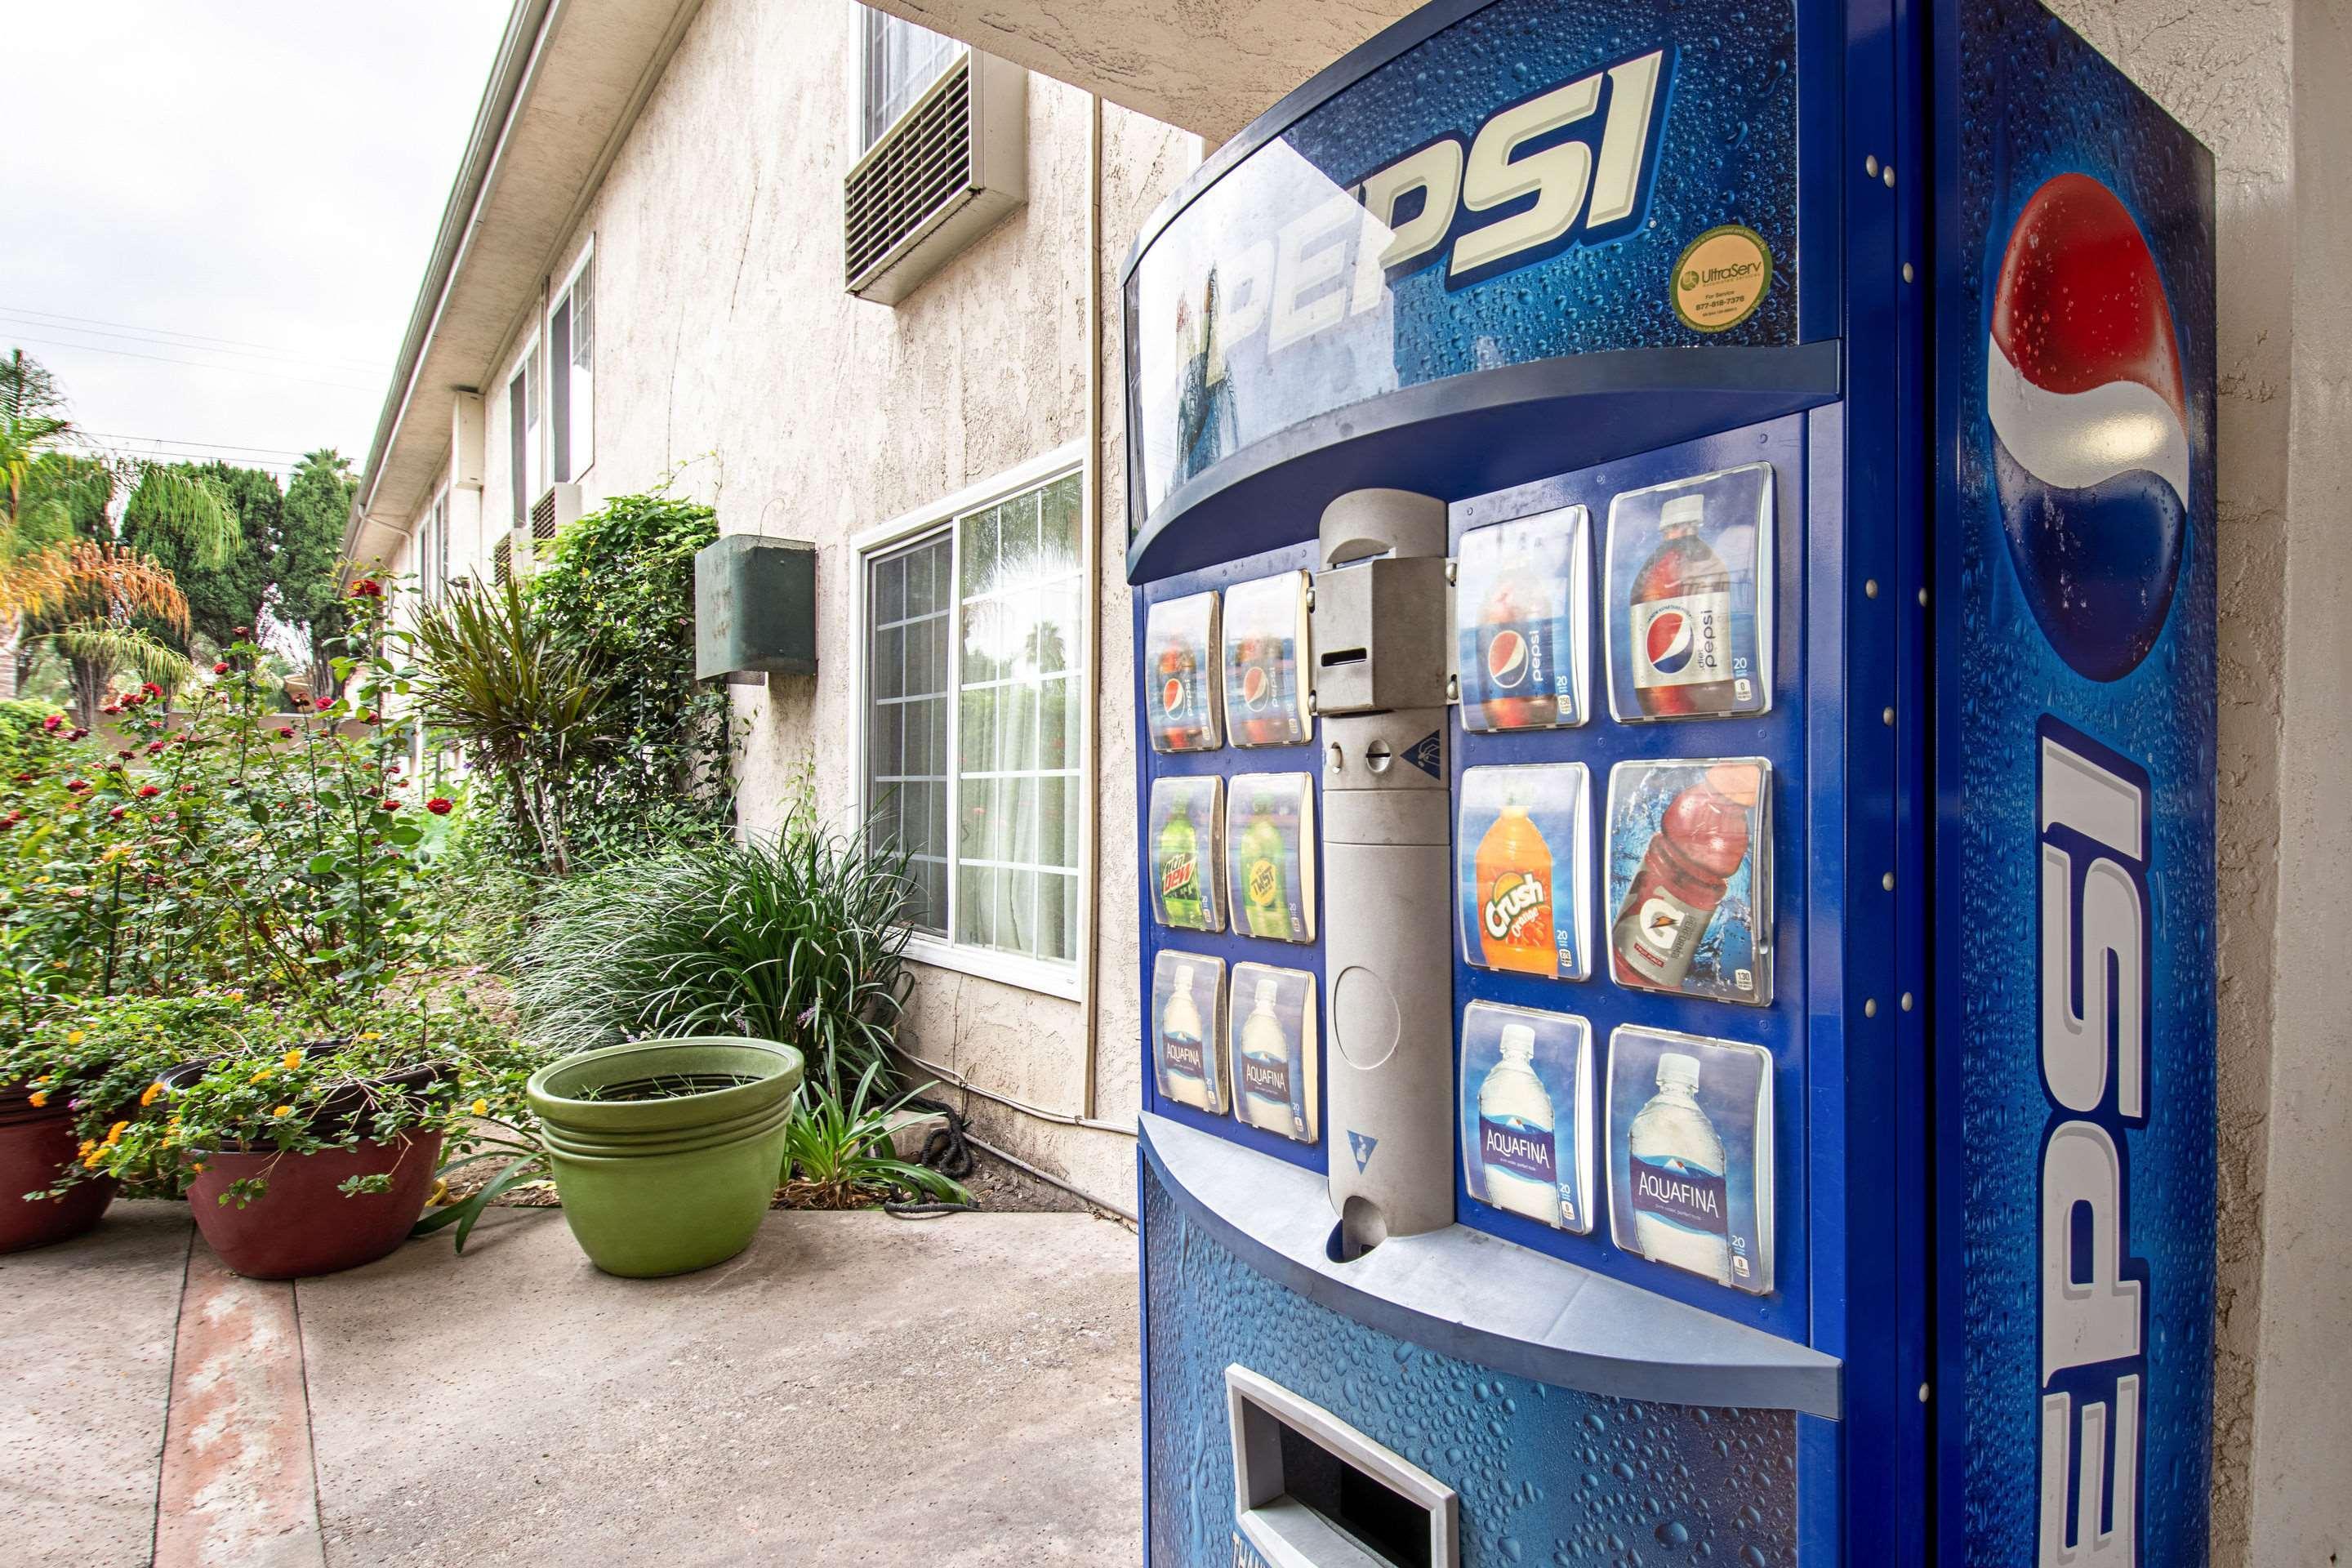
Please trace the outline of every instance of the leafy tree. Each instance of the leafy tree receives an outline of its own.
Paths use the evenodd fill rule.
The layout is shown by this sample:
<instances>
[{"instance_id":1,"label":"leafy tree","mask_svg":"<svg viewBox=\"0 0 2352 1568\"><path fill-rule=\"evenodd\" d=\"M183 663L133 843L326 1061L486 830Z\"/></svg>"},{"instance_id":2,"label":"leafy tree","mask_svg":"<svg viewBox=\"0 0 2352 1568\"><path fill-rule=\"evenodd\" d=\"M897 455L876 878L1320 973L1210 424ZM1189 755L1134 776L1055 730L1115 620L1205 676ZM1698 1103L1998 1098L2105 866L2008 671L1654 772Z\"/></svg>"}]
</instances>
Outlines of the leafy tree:
<instances>
[{"instance_id":1,"label":"leafy tree","mask_svg":"<svg viewBox=\"0 0 2352 1568\"><path fill-rule=\"evenodd\" d=\"M134 489L125 508L120 535L121 542L139 550L173 574L186 599L191 629L222 648L249 637L268 599L279 551L284 497L274 476L266 471L217 462L173 466L172 471L221 494L239 523L238 539L217 561L208 560L198 542L189 539L163 497L144 484Z\"/></svg>"},{"instance_id":2,"label":"leafy tree","mask_svg":"<svg viewBox=\"0 0 2352 1568\"><path fill-rule=\"evenodd\" d=\"M331 447L308 453L288 484L280 510L280 527L272 570L275 592L270 607L277 619L299 630L307 640L312 690L319 695L331 695L337 689L330 653L349 630L344 594L342 541L358 484L347 460Z\"/></svg>"}]
</instances>

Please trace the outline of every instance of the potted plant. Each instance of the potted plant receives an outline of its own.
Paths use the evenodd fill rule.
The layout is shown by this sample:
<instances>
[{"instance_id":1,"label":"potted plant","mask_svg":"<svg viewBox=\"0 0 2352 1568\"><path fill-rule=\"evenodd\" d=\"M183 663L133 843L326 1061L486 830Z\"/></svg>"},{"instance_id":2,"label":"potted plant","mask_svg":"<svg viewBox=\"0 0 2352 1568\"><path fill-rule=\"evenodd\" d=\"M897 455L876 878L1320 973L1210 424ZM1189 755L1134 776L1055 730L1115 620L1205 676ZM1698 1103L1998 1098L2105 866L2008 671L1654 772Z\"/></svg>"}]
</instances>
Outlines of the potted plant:
<instances>
[{"instance_id":1,"label":"potted plant","mask_svg":"<svg viewBox=\"0 0 2352 1568\"><path fill-rule=\"evenodd\" d=\"M526 1089L567 1222L592 1262L608 1273L642 1279L686 1272L721 1263L748 1247L772 1202L782 1167L787 1129L803 1072L801 1052L779 1043L740 1036L641 1041L563 1058L531 1075Z\"/></svg>"},{"instance_id":2,"label":"potted plant","mask_svg":"<svg viewBox=\"0 0 2352 1568\"><path fill-rule=\"evenodd\" d=\"M314 1013L254 1005L213 1037L202 1057L158 1075L143 1094L148 1108L101 1148L101 1166L121 1174L160 1173L184 1189L204 1237L235 1273L262 1279L306 1277L357 1267L388 1255L407 1236L427 1202L445 1142L489 1107L483 1090L506 1077L510 1052L472 1009L426 999L404 1005L375 1004Z\"/></svg>"},{"instance_id":3,"label":"potted plant","mask_svg":"<svg viewBox=\"0 0 2352 1568\"><path fill-rule=\"evenodd\" d=\"M86 1004L19 993L0 1058L0 1253L46 1245L81 1234L95 1225L121 1189L127 1168L111 1163L112 1152L155 1094L152 1085L160 1067L173 1060L181 1043L243 1008L242 994L205 992L168 999L113 998ZM154 1190L149 1173L135 1173L133 1192Z\"/></svg>"}]
</instances>

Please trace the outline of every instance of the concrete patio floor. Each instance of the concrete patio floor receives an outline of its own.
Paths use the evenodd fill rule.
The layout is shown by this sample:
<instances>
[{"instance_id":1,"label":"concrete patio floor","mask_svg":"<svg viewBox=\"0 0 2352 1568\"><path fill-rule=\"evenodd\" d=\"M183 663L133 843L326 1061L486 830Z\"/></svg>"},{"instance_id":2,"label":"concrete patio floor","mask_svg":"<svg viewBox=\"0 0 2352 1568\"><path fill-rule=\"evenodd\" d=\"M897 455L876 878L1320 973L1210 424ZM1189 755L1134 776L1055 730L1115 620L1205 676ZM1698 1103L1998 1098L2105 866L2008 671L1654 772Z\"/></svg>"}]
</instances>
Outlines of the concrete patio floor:
<instances>
[{"instance_id":1,"label":"concrete patio floor","mask_svg":"<svg viewBox=\"0 0 2352 1568\"><path fill-rule=\"evenodd\" d=\"M373 1568L374 1564L1115 1563L1139 1560L1139 1440L1132 1235L1083 1214L981 1214L908 1223L877 1214L772 1214L754 1247L729 1266L668 1281L619 1281L588 1267L554 1211L494 1210L460 1259L433 1237L368 1268L288 1287L238 1280L219 1268L177 1205L120 1204L92 1237L0 1260L0 1563L14 1568Z\"/></svg>"}]
</instances>

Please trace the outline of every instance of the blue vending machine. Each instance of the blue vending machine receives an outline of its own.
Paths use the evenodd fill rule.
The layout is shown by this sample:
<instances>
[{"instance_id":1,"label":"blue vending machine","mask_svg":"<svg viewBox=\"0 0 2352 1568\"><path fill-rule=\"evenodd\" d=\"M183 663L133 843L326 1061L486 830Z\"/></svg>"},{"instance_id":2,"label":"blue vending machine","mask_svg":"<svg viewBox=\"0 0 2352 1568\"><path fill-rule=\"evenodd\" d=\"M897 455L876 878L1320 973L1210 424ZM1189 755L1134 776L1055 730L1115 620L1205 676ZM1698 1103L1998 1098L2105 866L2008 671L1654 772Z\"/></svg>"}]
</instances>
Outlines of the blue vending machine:
<instances>
[{"instance_id":1,"label":"blue vending machine","mask_svg":"<svg viewBox=\"0 0 2352 1568\"><path fill-rule=\"evenodd\" d=\"M1140 1156L1149 1560L1153 1568L1496 1568L1504 1564L2184 1564L2205 1561L2213 1278L2214 281L2211 159L2195 141L2034 1L1440 0L1342 58L1210 158L1138 238L1124 282L1146 1080Z\"/></svg>"}]
</instances>

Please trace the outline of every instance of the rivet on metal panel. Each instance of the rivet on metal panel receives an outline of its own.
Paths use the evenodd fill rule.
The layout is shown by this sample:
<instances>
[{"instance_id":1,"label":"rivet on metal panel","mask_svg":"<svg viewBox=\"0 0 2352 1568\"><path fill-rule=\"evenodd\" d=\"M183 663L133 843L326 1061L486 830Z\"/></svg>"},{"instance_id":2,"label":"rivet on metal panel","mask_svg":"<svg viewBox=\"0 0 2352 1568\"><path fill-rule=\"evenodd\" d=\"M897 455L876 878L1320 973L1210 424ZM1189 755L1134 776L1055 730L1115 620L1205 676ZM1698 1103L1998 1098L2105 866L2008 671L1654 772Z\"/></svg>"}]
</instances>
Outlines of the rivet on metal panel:
<instances>
[{"instance_id":1,"label":"rivet on metal panel","mask_svg":"<svg viewBox=\"0 0 2352 1568\"><path fill-rule=\"evenodd\" d=\"M1878 585L1874 578L1864 581L1864 594L1867 598L1875 599L1878 595Z\"/></svg>"},{"instance_id":2,"label":"rivet on metal panel","mask_svg":"<svg viewBox=\"0 0 2352 1568\"><path fill-rule=\"evenodd\" d=\"M1929 1384L1924 1381L1919 1386L1917 1392L1917 1401L1923 1405L1928 1403L1930 1395Z\"/></svg>"},{"instance_id":3,"label":"rivet on metal panel","mask_svg":"<svg viewBox=\"0 0 2352 1568\"><path fill-rule=\"evenodd\" d=\"M1865 1017L1874 1017L1877 1011L1877 1004L1874 998L1867 998L1864 1003L1864 1013Z\"/></svg>"},{"instance_id":4,"label":"rivet on metal panel","mask_svg":"<svg viewBox=\"0 0 2352 1568\"><path fill-rule=\"evenodd\" d=\"M1917 592L1916 597L1918 605L1924 608L1928 603L1928 591L1923 586Z\"/></svg>"},{"instance_id":5,"label":"rivet on metal panel","mask_svg":"<svg viewBox=\"0 0 2352 1568\"><path fill-rule=\"evenodd\" d=\"M1866 176L1876 177L1879 173L1879 163L1874 154L1865 156L1864 166Z\"/></svg>"},{"instance_id":6,"label":"rivet on metal panel","mask_svg":"<svg viewBox=\"0 0 2352 1568\"><path fill-rule=\"evenodd\" d=\"M1885 725L1891 727L1895 723L1896 714L1895 708L1889 706L1882 710L1882 721Z\"/></svg>"},{"instance_id":7,"label":"rivet on metal panel","mask_svg":"<svg viewBox=\"0 0 2352 1568\"><path fill-rule=\"evenodd\" d=\"M1885 890L1892 891L1895 884L1895 873L1888 871L1882 877L1882 886Z\"/></svg>"},{"instance_id":8,"label":"rivet on metal panel","mask_svg":"<svg viewBox=\"0 0 2352 1568\"><path fill-rule=\"evenodd\" d=\"M1884 184L1889 188L1893 188L1895 184L1895 173L1891 163L1883 168L1882 176Z\"/></svg>"},{"instance_id":9,"label":"rivet on metal panel","mask_svg":"<svg viewBox=\"0 0 2352 1568\"><path fill-rule=\"evenodd\" d=\"M1902 1011L1908 1012L1914 1009L1914 998L1913 994L1906 992L1901 995L1899 1004Z\"/></svg>"},{"instance_id":10,"label":"rivet on metal panel","mask_svg":"<svg viewBox=\"0 0 2352 1568\"><path fill-rule=\"evenodd\" d=\"M1901 273L1903 281L1906 284L1912 284L1915 280L1915 272L1913 265L1906 261L1902 267Z\"/></svg>"}]
</instances>

